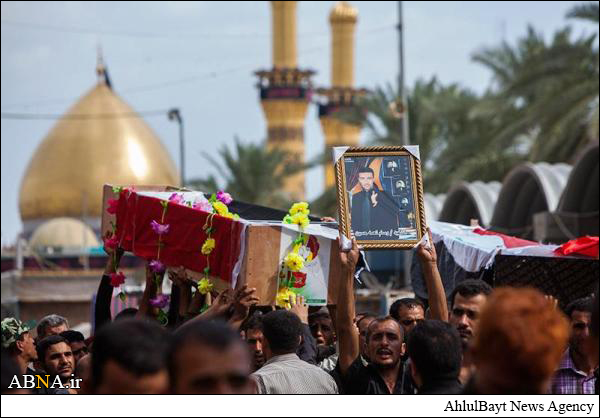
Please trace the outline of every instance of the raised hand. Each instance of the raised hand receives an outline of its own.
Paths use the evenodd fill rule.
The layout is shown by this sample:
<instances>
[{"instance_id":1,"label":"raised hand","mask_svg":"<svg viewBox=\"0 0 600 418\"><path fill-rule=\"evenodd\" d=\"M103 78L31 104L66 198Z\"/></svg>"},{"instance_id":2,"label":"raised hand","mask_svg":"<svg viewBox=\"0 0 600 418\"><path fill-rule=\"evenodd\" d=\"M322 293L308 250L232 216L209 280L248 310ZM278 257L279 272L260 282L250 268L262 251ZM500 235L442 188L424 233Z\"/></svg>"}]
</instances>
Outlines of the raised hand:
<instances>
[{"instance_id":1,"label":"raised hand","mask_svg":"<svg viewBox=\"0 0 600 418\"><path fill-rule=\"evenodd\" d=\"M337 222L334 218L330 217L322 217L320 220L325 223L335 223Z\"/></svg>"},{"instance_id":2,"label":"raised hand","mask_svg":"<svg viewBox=\"0 0 600 418\"><path fill-rule=\"evenodd\" d=\"M427 228L427 232L429 240L429 243L423 242L420 243L417 250L417 254L421 263L437 263L437 255L435 247L433 243L431 232L429 228Z\"/></svg>"},{"instance_id":3,"label":"raised hand","mask_svg":"<svg viewBox=\"0 0 600 418\"><path fill-rule=\"evenodd\" d=\"M373 190L371 196L371 200L373 207L377 206L378 202L377 201L378 194Z\"/></svg>"},{"instance_id":4,"label":"raised hand","mask_svg":"<svg viewBox=\"0 0 600 418\"><path fill-rule=\"evenodd\" d=\"M296 314L300 319L303 324L308 324L308 318L309 308L306 302L304 297L300 295L290 297L290 306L291 304L290 312Z\"/></svg>"},{"instance_id":5,"label":"raised hand","mask_svg":"<svg viewBox=\"0 0 600 418\"><path fill-rule=\"evenodd\" d=\"M249 288L245 285L235 291L233 298L233 314L230 322L241 322L245 320L249 313L251 306L258 304L259 299L256 295L257 290L254 288Z\"/></svg>"},{"instance_id":6,"label":"raised hand","mask_svg":"<svg viewBox=\"0 0 600 418\"><path fill-rule=\"evenodd\" d=\"M348 252L340 250L340 261L344 270L348 272L354 273L359 257L359 250L358 245L354 237L352 240L352 249ZM337 241L341 248L340 242L340 238L338 236Z\"/></svg>"}]
</instances>

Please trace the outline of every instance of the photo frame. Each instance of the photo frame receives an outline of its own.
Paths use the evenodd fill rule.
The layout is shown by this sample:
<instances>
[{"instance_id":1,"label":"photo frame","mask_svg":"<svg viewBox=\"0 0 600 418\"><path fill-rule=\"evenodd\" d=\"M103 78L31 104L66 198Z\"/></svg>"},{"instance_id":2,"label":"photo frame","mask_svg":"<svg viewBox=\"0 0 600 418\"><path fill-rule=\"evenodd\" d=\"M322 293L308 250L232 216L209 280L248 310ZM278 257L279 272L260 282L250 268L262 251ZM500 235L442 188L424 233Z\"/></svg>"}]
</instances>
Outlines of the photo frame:
<instances>
[{"instance_id":1,"label":"photo frame","mask_svg":"<svg viewBox=\"0 0 600 418\"><path fill-rule=\"evenodd\" d=\"M340 232L348 237L355 236L360 246L367 250L386 249L412 249L418 244L426 232L421 165L417 147L349 147L341 155L337 155L335 165Z\"/></svg>"}]
</instances>

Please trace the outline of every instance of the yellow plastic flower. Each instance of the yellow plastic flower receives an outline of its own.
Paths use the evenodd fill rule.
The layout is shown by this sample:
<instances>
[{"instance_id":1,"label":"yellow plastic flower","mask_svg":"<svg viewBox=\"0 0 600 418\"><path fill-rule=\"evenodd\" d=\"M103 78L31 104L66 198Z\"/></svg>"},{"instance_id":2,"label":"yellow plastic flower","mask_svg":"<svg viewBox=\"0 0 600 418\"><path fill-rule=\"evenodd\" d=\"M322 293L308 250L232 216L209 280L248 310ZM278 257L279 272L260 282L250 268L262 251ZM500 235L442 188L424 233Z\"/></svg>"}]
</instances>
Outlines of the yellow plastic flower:
<instances>
[{"instance_id":1,"label":"yellow plastic flower","mask_svg":"<svg viewBox=\"0 0 600 418\"><path fill-rule=\"evenodd\" d=\"M276 301L277 306L287 309L291 309L290 298L295 296L295 293L288 288L280 288L277 294Z\"/></svg>"},{"instance_id":2,"label":"yellow plastic flower","mask_svg":"<svg viewBox=\"0 0 600 418\"><path fill-rule=\"evenodd\" d=\"M213 203L213 207L217 212L219 215L223 216L229 213L228 207L223 203L219 201Z\"/></svg>"},{"instance_id":3,"label":"yellow plastic flower","mask_svg":"<svg viewBox=\"0 0 600 418\"><path fill-rule=\"evenodd\" d=\"M297 214L300 213L306 215L310 215L309 204L305 202L300 202L298 203L294 203L289 212L292 216Z\"/></svg>"},{"instance_id":4,"label":"yellow plastic flower","mask_svg":"<svg viewBox=\"0 0 600 418\"><path fill-rule=\"evenodd\" d=\"M293 224L297 224L298 225L302 228L304 228L310 224L310 220L306 214L301 213L297 213L291 217L291 220Z\"/></svg>"},{"instance_id":5,"label":"yellow plastic flower","mask_svg":"<svg viewBox=\"0 0 600 418\"><path fill-rule=\"evenodd\" d=\"M297 272L301 270L304 266L304 258L298 254L294 252L290 253L285 257L284 262L286 266L289 270L293 272Z\"/></svg>"},{"instance_id":6,"label":"yellow plastic flower","mask_svg":"<svg viewBox=\"0 0 600 418\"><path fill-rule=\"evenodd\" d=\"M205 295L213 290L214 285L213 284L209 279L205 278L202 278L198 283L197 288L198 286L198 291L203 295Z\"/></svg>"},{"instance_id":7,"label":"yellow plastic flower","mask_svg":"<svg viewBox=\"0 0 600 418\"><path fill-rule=\"evenodd\" d=\"M211 253L215 247L216 243L215 239L211 238L208 238L204 243L201 250L203 255L207 255L211 254Z\"/></svg>"}]
</instances>

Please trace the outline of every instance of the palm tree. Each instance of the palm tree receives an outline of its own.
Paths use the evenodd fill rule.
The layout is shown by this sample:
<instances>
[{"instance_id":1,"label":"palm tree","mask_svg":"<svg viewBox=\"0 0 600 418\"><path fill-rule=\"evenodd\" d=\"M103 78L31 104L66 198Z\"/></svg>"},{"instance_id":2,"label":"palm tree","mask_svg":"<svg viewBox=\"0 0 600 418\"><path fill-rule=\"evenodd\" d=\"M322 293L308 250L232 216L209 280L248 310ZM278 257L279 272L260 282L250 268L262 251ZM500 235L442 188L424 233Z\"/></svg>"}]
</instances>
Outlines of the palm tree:
<instances>
[{"instance_id":1,"label":"palm tree","mask_svg":"<svg viewBox=\"0 0 600 418\"><path fill-rule=\"evenodd\" d=\"M533 141L530 158L534 160L544 160L552 162L569 161L575 154L577 149L585 146L589 139L598 139L598 49L595 45L597 34L572 40L571 29L567 27L557 32L550 43L546 43L542 35L529 26L526 36L520 39L514 47L505 42L498 47L484 49L473 55L473 59L492 70L494 83L488 97L478 108L479 113L490 116L499 115L508 123L495 132L492 140L500 144L509 145L520 136L527 136ZM570 11L568 16L598 21L598 3L577 6Z\"/></svg>"},{"instance_id":2,"label":"palm tree","mask_svg":"<svg viewBox=\"0 0 600 418\"><path fill-rule=\"evenodd\" d=\"M236 200L281 209L287 209L291 203L291 199L283 190L284 183L287 178L303 171L312 166L313 163L296 162L284 151L276 149L268 149L265 144L243 143L236 136L233 153L226 145L218 151L220 161L203 152L203 155L208 162L223 179L221 186L213 174L206 178L190 180L185 186L207 192L214 192L221 188L230 193Z\"/></svg>"},{"instance_id":3,"label":"palm tree","mask_svg":"<svg viewBox=\"0 0 600 418\"><path fill-rule=\"evenodd\" d=\"M481 100L476 94L455 84L443 86L435 77L428 81L418 80L408 95L410 135L410 143L420 146L425 189L434 193L447 191L458 180L500 180L515 163L523 159L523 152L513 146L501 147L490 142L490 133L503 123L497 118L490 118L474 111ZM396 93L390 86L378 88L370 95L359 101L356 109L350 112L340 113L339 117L346 121L365 124L372 145L401 145L399 121L390 110L390 104L396 100Z\"/></svg>"}]
</instances>

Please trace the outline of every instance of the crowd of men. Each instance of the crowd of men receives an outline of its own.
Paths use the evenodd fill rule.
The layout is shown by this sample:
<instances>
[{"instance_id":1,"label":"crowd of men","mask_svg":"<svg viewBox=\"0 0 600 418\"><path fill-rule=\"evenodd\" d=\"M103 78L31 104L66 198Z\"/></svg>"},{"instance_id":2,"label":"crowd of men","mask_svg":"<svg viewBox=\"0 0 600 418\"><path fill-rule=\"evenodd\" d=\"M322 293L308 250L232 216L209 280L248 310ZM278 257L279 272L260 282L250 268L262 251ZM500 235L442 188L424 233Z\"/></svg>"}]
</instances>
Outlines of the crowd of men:
<instances>
[{"instance_id":1,"label":"crowd of men","mask_svg":"<svg viewBox=\"0 0 600 418\"><path fill-rule=\"evenodd\" d=\"M339 254L342 271L337 305L315 310L308 307L301 296L290 299L290 309L257 306L256 290L246 287L220 292L209 305L206 295L192 292L192 283L181 269L170 271L164 276L173 282L167 322L160 320L159 309L152 302L160 292L161 284L149 268L144 293L139 309L127 309L111 319L110 306L113 291L109 275L115 271L122 252L108 249L109 261L99 287L95 311L95 334L87 339L79 332L70 329L67 319L53 314L41 319L37 325L35 338L31 327L14 318L2 320L2 393L65 394L467 394L598 394L598 295L572 301L563 311L556 300L530 288L492 288L482 280L464 280L447 297L437 266L435 247L421 244L417 251L429 296L427 301L409 298L394 301L386 317L367 312L355 312L354 275L360 252L354 240L352 250ZM36 387L25 389L24 375L35 376ZM45 382L61 381L62 389L39 383L39 377Z\"/></svg>"}]
</instances>

